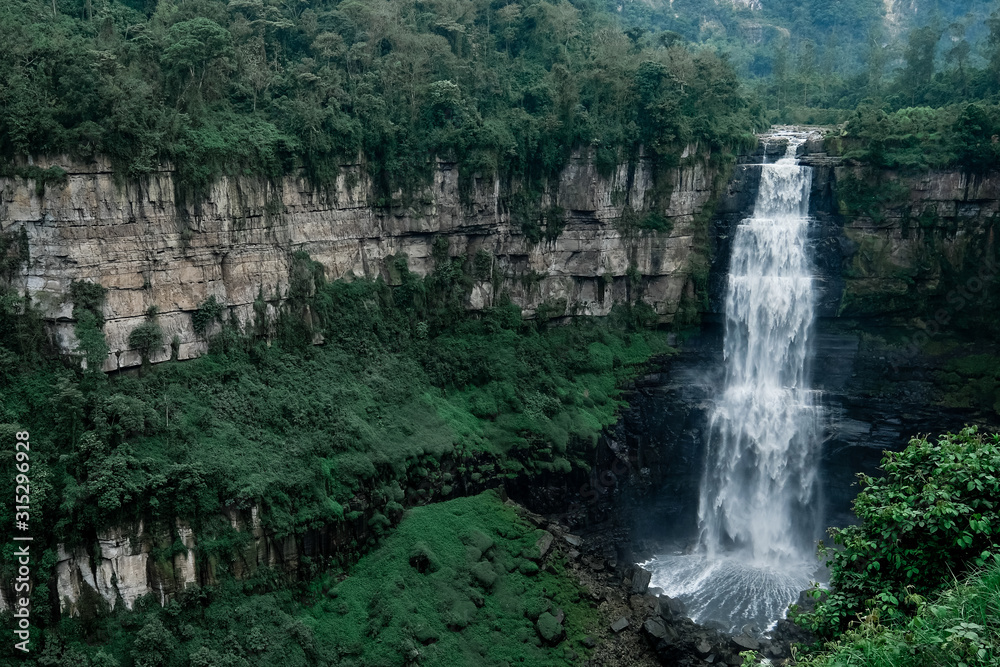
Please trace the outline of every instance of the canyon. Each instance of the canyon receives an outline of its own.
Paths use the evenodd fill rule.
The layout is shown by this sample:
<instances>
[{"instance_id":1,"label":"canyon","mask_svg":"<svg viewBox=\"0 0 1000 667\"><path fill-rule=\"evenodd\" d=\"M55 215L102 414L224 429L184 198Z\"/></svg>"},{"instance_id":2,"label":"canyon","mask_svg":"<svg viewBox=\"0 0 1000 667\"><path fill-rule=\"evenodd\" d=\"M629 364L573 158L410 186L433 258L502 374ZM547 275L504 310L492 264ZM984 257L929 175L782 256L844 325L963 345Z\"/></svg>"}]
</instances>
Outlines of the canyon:
<instances>
[{"instance_id":1,"label":"canyon","mask_svg":"<svg viewBox=\"0 0 1000 667\"><path fill-rule=\"evenodd\" d=\"M5 232L26 230L31 260L16 280L43 312L60 347L72 355L76 346L69 289L73 281L93 281L106 288L104 332L111 350L103 370L116 371L141 365L141 353L129 347L129 334L155 305L166 340L149 361L193 358L207 351L207 341L193 329L192 314L212 295L240 322L248 322L262 294L272 315L287 295L292 254L302 250L323 266L328 279L363 277L394 281L393 260L405 255L410 270L422 276L432 272L434 239L446 238L450 256L473 258L480 251L487 253L499 279L475 282L467 299L468 309L487 309L503 291L532 318L543 305L557 316L608 314L613 305L643 299L665 323L677 317L685 299L698 302L705 327L676 358L632 388L632 408L603 440L597 468L634 452L640 473L630 478L632 502L655 507L660 519L682 523L696 497L691 471L700 465L700 430L707 396L719 377L720 313L732 232L756 196L762 162L784 154L785 145L764 135L757 150L741 157L728 169L693 150L670 175L669 231L658 232L625 226L626 205L640 211L650 200L654 177L644 160L603 177L586 155L576 155L542 204L566 210L566 225L557 238L531 243L504 205L499 181L474 178L472 190L464 193L454 166L438 162L431 185L407 207L375 208L360 165L346 166L335 188L319 192L297 177L274 183L242 177L221 179L200 202L179 203L169 170L140 183L119 183L106 163L81 164L65 160L36 161L37 166L65 165L66 182L39 188L32 181L11 177L0 181L0 228ZM837 183L864 175L861 169L827 153L823 141L814 137L801 148L800 160L815 169L810 200L812 255L816 261L818 347L813 367L831 417L825 428L823 471L828 493L837 497L827 522L848 521L847 501L854 472L874 469L880 449L902 446L910 434L993 420L995 415L971 409L939 410L926 397L927 376L936 370L919 355L901 367L885 357L890 345L844 330L843 323L891 322L909 332L922 326L911 318L917 306L943 290L943 274L969 264L991 248L1000 200L1000 177L947 172L918 175L883 174L901 195L868 211L844 211ZM116 526L99 535L98 548L60 548L55 583L63 613L77 614L85 583L112 606L151 593L165 601L180 589L213 581L211 561L197 558L197 535L180 519L174 527L153 534L142 526ZM317 554L316 535L275 538L261 528L251 507L227 517L233 528L250 536L240 569L274 566L294 570L301 554ZM593 547L622 560L643 554L650 544L614 545L597 535ZM699 258L709 260L704 294L697 294ZM561 510L551 498L535 497L533 509ZM584 522L608 518L607 507L594 507ZM930 243L940 250L936 265L925 262ZM365 536L364 518L343 541ZM581 480L547 480L569 490ZM657 532L639 518L636 534Z\"/></svg>"}]
</instances>

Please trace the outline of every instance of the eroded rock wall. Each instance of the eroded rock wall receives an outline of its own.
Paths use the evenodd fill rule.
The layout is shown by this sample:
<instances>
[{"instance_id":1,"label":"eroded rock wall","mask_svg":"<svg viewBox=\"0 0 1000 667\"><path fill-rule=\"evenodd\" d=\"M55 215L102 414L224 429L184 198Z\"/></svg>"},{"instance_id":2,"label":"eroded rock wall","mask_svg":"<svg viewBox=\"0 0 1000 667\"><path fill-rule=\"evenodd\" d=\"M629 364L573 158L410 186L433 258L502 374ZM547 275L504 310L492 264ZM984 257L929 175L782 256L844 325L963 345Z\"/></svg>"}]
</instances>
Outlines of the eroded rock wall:
<instances>
[{"instance_id":1,"label":"eroded rock wall","mask_svg":"<svg viewBox=\"0 0 1000 667\"><path fill-rule=\"evenodd\" d=\"M150 530L141 523L130 526L115 526L99 534L97 545L88 548L78 547L69 551L63 544L59 545L54 579L61 613L70 616L80 615L82 605L94 604L95 598L87 596L87 588L98 595L113 609L120 603L130 610L141 596L150 595L163 605L179 592L190 587L216 583L216 560L211 557L198 557L196 536L188 523L178 519L172 528L161 526L156 530ZM292 572L298 565L299 553L295 538L279 539L262 528L258 519L259 508L253 507L248 511L226 510L226 516L235 530L247 533L246 548L235 559L224 564L224 569L242 577L254 572L259 567L269 567Z\"/></svg>"},{"instance_id":2,"label":"eroded rock wall","mask_svg":"<svg viewBox=\"0 0 1000 667\"><path fill-rule=\"evenodd\" d=\"M998 223L1000 219L1000 173L976 175L956 170L909 175L887 172L881 175L882 187L897 194L884 204L844 215L843 272L845 283L841 314L855 316L894 316L935 315L926 312L928 299L936 297L937 305L953 316L966 304L973 303L984 296L986 290L994 290L998 270L995 263ZM852 180L870 177L862 168L843 166L835 170L835 180L841 187ZM957 288L965 288L961 294L948 295Z\"/></svg>"},{"instance_id":3,"label":"eroded rock wall","mask_svg":"<svg viewBox=\"0 0 1000 667\"><path fill-rule=\"evenodd\" d=\"M380 208L373 205L371 185L361 165L344 165L335 186L319 191L302 178L291 176L277 183L246 177L221 178L199 202L178 202L171 170L156 172L141 182L120 182L104 160L83 164L60 158L36 162L37 166L59 165L68 172L65 182L38 191L33 180L0 178L0 231L27 230L31 259L19 279L52 324L60 346L68 352L76 348L69 288L72 281L93 281L107 288L105 334L111 350L103 368L108 371L140 365L140 354L128 346L129 333L144 320L146 310L155 305L165 344L150 357L155 362L170 358L172 341L180 360L200 355L208 344L193 331L191 315L212 294L243 322L252 317L254 300L262 295L272 309L286 296L291 254L302 250L324 265L328 278L387 276L391 258L405 253L411 270L423 276L433 269L432 247L435 237L447 237L450 255L473 257L480 249L490 254L502 280L477 282L466 305L473 310L488 307L503 290L531 316L542 303L565 305L565 313L604 315L618 302L641 297L667 322L674 316L687 282L696 217L712 198L716 173L702 157L691 157L669 174L672 187L666 214L672 224L670 233L646 231L621 225L622 208L642 209L654 184L649 164L643 160L602 177L588 156L575 156L541 204L564 208L568 224L555 240L531 244L505 208L498 179L475 179L463 199L457 170L452 164L438 162L431 185L407 207Z\"/></svg>"}]
</instances>

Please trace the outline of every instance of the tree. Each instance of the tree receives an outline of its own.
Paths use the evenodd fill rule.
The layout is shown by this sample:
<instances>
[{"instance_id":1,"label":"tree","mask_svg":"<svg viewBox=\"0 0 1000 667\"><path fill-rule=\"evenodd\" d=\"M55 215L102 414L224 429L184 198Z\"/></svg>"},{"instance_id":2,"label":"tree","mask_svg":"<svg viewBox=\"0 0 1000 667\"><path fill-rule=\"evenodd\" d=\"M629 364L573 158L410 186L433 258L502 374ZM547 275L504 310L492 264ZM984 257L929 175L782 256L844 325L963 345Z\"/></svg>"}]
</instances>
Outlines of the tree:
<instances>
[{"instance_id":1,"label":"tree","mask_svg":"<svg viewBox=\"0 0 1000 667\"><path fill-rule=\"evenodd\" d=\"M1000 9L990 14L990 16L985 22L989 32L986 43L986 54L988 59L987 76L990 92L996 92L1000 87Z\"/></svg>"},{"instance_id":2,"label":"tree","mask_svg":"<svg viewBox=\"0 0 1000 667\"><path fill-rule=\"evenodd\" d=\"M233 53L230 32L215 22L205 17L199 17L172 25L167 36L168 43L162 54L161 60L167 72L176 79L178 87L177 95L178 103L183 99L191 103L200 102L207 91L205 85L207 80L213 95L220 93L212 87L212 83L221 83L232 66L231 59Z\"/></svg>"},{"instance_id":3,"label":"tree","mask_svg":"<svg viewBox=\"0 0 1000 667\"><path fill-rule=\"evenodd\" d=\"M1000 145L997 141L997 125L983 104L973 103L966 106L955 123L954 129L958 145L958 157L961 164L971 171L981 173L996 166L1000 153Z\"/></svg>"},{"instance_id":4,"label":"tree","mask_svg":"<svg viewBox=\"0 0 1000 667\"><path fill-rule=\"evenodd\" d=\"M905 66L898 80L902 93L910 98L911 106L922 100L934 74L934 64L936 52L936 48L941 36L941 31L932 26L925 26L914 30L909 34L907 47L904 53Z\"/></svg>"}]
</instances>

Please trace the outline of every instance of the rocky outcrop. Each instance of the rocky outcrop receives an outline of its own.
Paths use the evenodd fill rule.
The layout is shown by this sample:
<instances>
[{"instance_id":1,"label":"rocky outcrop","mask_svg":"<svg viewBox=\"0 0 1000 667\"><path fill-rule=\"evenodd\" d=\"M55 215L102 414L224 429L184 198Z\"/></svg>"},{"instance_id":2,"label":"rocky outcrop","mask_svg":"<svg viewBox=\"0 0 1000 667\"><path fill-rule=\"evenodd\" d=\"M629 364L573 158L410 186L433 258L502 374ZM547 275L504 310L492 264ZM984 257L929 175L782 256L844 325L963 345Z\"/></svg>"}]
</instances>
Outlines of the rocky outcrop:
<instances>
[{"instance_id":1,"label":"rocky outcrop","mask_svg":"<svg viewBox=\"0 0 1000 667\"><path fill-rule=\"evenodd\" d=\"M625 205L637 211L648 205L654 178L645 159L603 177L588 156L575 156L540 203L542 207L559 206L565 213L565 227L555 239L531 243L507 209L499 179L474 178L466 189L454 164L438 162L430 185L404 206L376 207L368 177L361 165L344 165L335 185L322 190L293 175L276 183L248 177L226 177L214 183L203 198L185 203L178 199L172 171L157 171L141 181L121 182L103 159L84 164L66 159L41 160L36 166L60 165L67 173L64 183L37 187L33 180L0 178L0 231L27 231L31 259L17 280L28 291L52 325L61 348L71 352L76 346L69 289L73 281L93 281L107 288L104 331L111 351L103 367L108 371L140 365L140 353L129 346L129 334L155 305L165 344L150 355L152 361L199 356L208 344L193 330L191 314L213 295L241 322L252 318L254 300L263 299L273 311L287 294L291 254L303 250L323 265L328 279L382 276L391 281L391 260L405 254L411 270L423 276L433 269L432 246L436 238L447 238L450 255L471 258L482 250L491 260L493 278L476 282L466 305L473 310L487 307L504 291L531 316L544 303L556 314L607 314L614 304L641 297L667 322L674 316L687 283L696 217L712 199L716 172L700 157L691 157L668 175L672 192L665 213L671 224L671 232L646 231L621 221Z\"/></svg>"},{"instance_id":2,"label":"rocky outcrop","mask_svg":"<svg viewBox=\"0 0 1000 667\"><path fill-rule=\"evenodd\" d=\"M956 170L936 171L915 175L886 172L879 174L879 188L886 194L875 205L850 208L852 189L873 176L862 168L844 166L836 169L834 176L844 218L843 223L844 248L843 269L845 288L840 314L852 316L901 316L928 315L926 311L942 307L950 309L952 318L962 306L950 291L963 288L962 302L966 304L980 299L996 278L996 227L1000 210L1000 173L977 175Z\"/></svg>"},{"instance_id":3,"label":"rocky outcrop","mask_svg":"<svg viewBox=\"0 0 1000 667\"><path fill-rule=\"evenodd\" d=\"M179 592L192 587L216 582L218 561L212 557L198 559L196 537L188 522L177 519L172 529L149 530L142 522L135 526L115 526L100 534L92 556L88 548L80 547L70 550L59 544L54 579L61 613L68 616L80 615L83 605L92 605L102 598L112 610L120 603L130 610L140 597L151 594L160 604L164 604ZM246 547L242 552L221 565L238 577L243 577L263 566L291 572L298 566L298 548L295 538L279 539L262 528L258 519L259 509L255 506L248 512L228 510L226 516L234 530L247 533ZM99 597L87 596L94 591Z\"/></svg>"},{"instance_id":4,"label":"rocky outcrop","mask_svg":"<svg viewBox=\"0 0 1000 667\"><path fill-rule=\"evenodd\" d=\"M96 591L113 610L119 600L130 610L136 600L151 591L148 579L149 567L149 545L139 542L144 532L141 523L133 537L120 528L113 528L99 536L96 563L85 548L79 547L70 552L62 544L58 545L56 572L56 589L62 613L72 616L80 614L80 602L86 599L85 588Z\"/></svg>"}]
</instances>

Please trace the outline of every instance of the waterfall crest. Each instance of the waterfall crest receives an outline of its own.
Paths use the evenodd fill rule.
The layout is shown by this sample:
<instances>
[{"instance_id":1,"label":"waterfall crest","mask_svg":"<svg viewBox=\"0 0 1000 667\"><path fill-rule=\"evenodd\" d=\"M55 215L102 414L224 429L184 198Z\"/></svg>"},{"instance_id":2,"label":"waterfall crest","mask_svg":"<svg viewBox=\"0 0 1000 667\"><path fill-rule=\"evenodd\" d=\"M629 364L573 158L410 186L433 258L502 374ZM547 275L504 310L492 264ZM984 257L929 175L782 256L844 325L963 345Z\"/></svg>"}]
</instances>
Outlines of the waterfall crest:
<instances>
[{"instance_id":1,"label":"waterfall crest","mask_svg":"<svg viewBox=\"0 0 1000 667\"><path fill-rule=\"evenodd\" d=\"M693 620L718 622L732 632L748 624L763 628L777 620L802 589L807 588L816 571L815 542L820 525L817 474L819 436L817 407L808 383L809 338L814 316L813 281L807 247L812 169L798 164L794 155L808 135L790 133L786 155L773 164L763 164L760 187L752 216L742 221L733 237L725 307L725 384L711 411L698 510L698 543L693 552L661 556L646 564L654 572L654 584L686 602Z\"/></svg>"}]
</instances>

